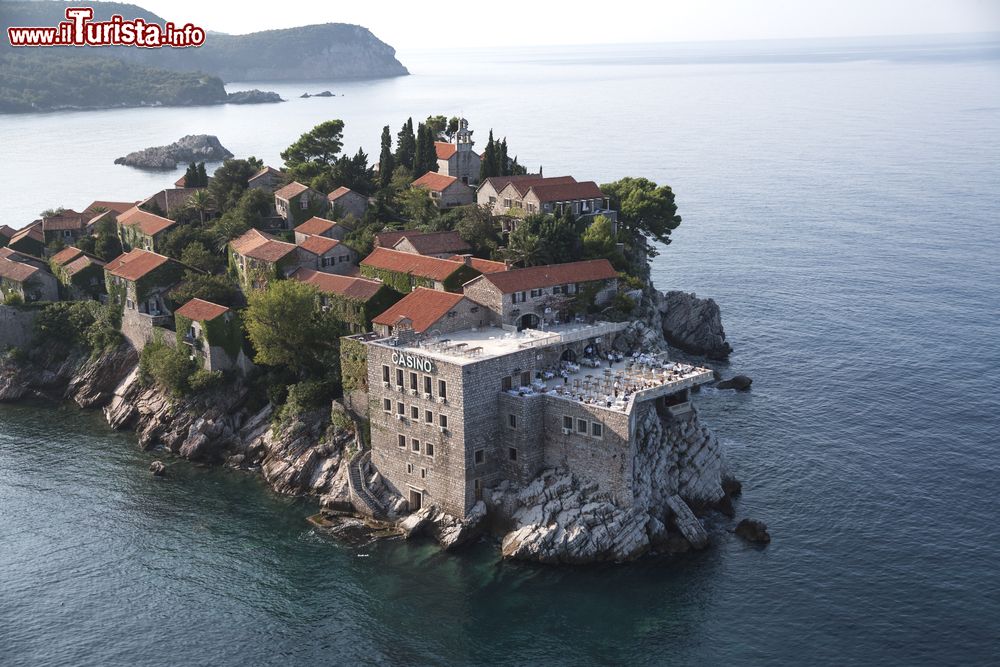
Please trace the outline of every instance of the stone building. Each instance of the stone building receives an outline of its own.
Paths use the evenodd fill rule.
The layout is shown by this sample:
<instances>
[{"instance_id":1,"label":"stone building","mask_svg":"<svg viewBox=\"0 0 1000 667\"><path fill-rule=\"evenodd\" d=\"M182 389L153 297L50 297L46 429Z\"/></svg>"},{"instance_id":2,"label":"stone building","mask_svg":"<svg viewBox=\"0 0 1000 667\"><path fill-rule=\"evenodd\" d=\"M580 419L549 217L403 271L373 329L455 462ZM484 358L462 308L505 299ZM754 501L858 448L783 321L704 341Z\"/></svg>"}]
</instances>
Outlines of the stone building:
<instances>
[{"instance_id":1,"label":"stone building","mask_svg":"<svg viewBox=\"0 0 1000 667\"><path fill-rule=\"evenodd\" d=\"M274 192L274 202L276 213L284 222L283 227L287 229L293 229L313 216L322 215L329 209L329 203L325 195L299 182L294 181Z\"/></svg>"},{"instance_id":2,"label":"stone building","mask_svg":"<svg viewBox=\"0 0 1000 667\"><path fill-rule=\"evenodd\" d=\"M294 235L295 243L300 244L309 236L322 236L340 241L344 241L351 228L343 223L315 216L300 225L294 228Z\"/></svg>"},{"instance_id":3,"label":"stone building","mask_svg":"<svg viewBox=\"0 0 1000 667\"><path fill-rule=\"evenodd\" d=\"M122 309L122 334L140 351L151 338L155 327L169 326L174 321L167 293L181 281L184 268L180 263L168 257L140 249L133 249L109 262L105 267L105 285L110 303L119 305Z\"/></svg>"},{"instance_id":4,"label":"stone building","mask_svg":"<svg viewBox=\"0 0 1000 667\"><path fill-rule=\"evenodd\" d=\"M70 245L89 233L88 222L92 216L67 209L54 215L42 217L41 226L46 246L56 242L60 242L65 245Z\"/></svg>"},{"instance_id":5,"label":"stone building","mask_svg":"<svg viewBox=\"0 0 1000 667\"><path fill-rule=\"evenodd\" d=\"M184 304L174 312L175 324L178 340L189 347L203 369L210 371L224 371L238 367L238 362L241 352L243 336L240 320L230 308L201 299L195 298Z\"/></svg>"},{"instance_id":6,"label":"stone building","mask_svg":"<svg viewBox=\"0 0 1000 667\"><path fill-rule=\"evenodd\" d=\"M281 185L285 177L284 173L269 166L265 166L247 180L247 187L253 189L259 189L272 195Z\"/></svg>"},{"instance_id":7,"label":"stone building","mask_svg":"<svg viewBox=\"0 0 1000 667\"><path fill-rule=\"evenodd\" d=\"M14 229L5 224L2 225L0 225L0 248L5 247L10 240L18 231Z\"/></svg>"},{"instance_id":8,"label":"stone building","mask_svg":"<svg viewBox=\"0 0 1000 667\"><path fill-rule=\"evenodd\" d=\"M291 274L300 267L297 245L277 240L274 236L255 229L250 229L238 238L229 242L230 267L237 274L240 284L246 289L263 289L271 279L285 277Z\"/></svg>"},{"instance_id":9,"label":"stone building","mask_svg":"<svg viewBox=\"0 0 1000 667\"><path fill-rule=\"evenodd\" d=\"M471 252L471 246L455 231L427 232L410 232L403 232L391 248L398 251L434 257L442 259L448 259L455 255L461 255Z\"/></svg>"},{"instance_id":10,"label":"stone building","mask_svg":"<svg viewBox=\"0 0 1000 667\"><path fill-rule=\"evenodd\" d=\"M426 332L441 334L472 328L482 328L493 323L494 317L492 312L460 294L417 287L410 293L373 319L374 330L381 335L388 336L403 332L422 334Z\"/></svg>"},{"instance_id":11,"label":"stone building","mask_svg":"<svg viewBox=\"0 0 1000 667\"><path fill-rule=\"evenodd\" d=\"M137 206L141 209L160 216L165 216L173 210L187 205L192 195L203 188L199 188L180 187L178 188L170 188L162 190L147 198L138 203Z\"/></svg>"},{"instance_id":12,"label":"stone building","mask_svg":"<svg viewBox=\"0 0 1000 667\"><path fill-rule=\"evenodd\" d=\"M332 310L340 322L346 323L352 333L362 333L370 330L373 318L387 309L400 299L402 295L395 290L379 281L361 277L330 274L300 267L290 278L314 286L320 293L321 306L326 310Z\"/></svg>"},{"instance_id":13,"label":"stone building","mask_svg":"<svg viewBox=\"0 0 1000 667\"><path fill-rule=\"evenodd\" d=\"M332 209L342 211L342 215L349 215L358 221L362 218L368 207L368 198L364 195L353 190L347 187L342 186L326 195Z\"/></svg>"},{"instance_id":14,"label":"stone building","mask_svg":"<svg viewBox=\"0 0 1000 667\"><path fill-rule=\"evenodd\" d=\"M523 175L500 176L488 178L479 185L476 192L476 201L478 205L489 208L495 214L502 214L513 206L513 200L505 205L500 199L500 193L510 185L515 185L519 198L524 195L533 184L561 184L576 183L575 178L571 176L545 177L540 174L527 174Z\"/></svg>"},{"instance_id":15,"label":"stone building","mask_svg":"<svg viewBox=\"0 0 1000 667\"><path fill-rule=\"evenodd\" d=\"M47 270L39 266L37 262L18 261L18 253L6 248L9 252L0 257L0 302L13 298L18 298L23 302L27 303L39 301L58 301L58 286L55 277Z\"/></svg>"},{"instance_id":16,"label":"stone building","mask_svg":"<svg viewBox=\"0 0 1000 667\"><path fill-rule=\"evenodd\" d=\"M438 174L458 178L463 184L468 185L477 183L479 178L481 159L480 155L473 150L472 131L468 129L468 122L465 118L461 118L456 132L451 142L435 142L435 148L438 166Z\"/></svg>"},{"instance_id":17,"label":"stone building","mask_svg":"<svg viewBox=\"0 0 1000 667\"><path fill-rule=\"evenodd\" d=\"M41 222L38 221L16 232L10 239L5 246L18 252L37 257L43 256L45 249L45 241L41 226Z\"/></svg>"},{"instance_id":18,"label":"stone building","mask_svg":"<svg viewBox=\"0 0 1000 667\"><path fill-rule=\"evenodd\" d=\"M118 233L123 249L127 251L137 247L152 252L157 252L162 249L163 242L167 234L174 228L177 223L167 218L146 211L138 207L134 207L117 216Z\"/></svg>"},{"instance_id":19,"label":"stone building","mask_svg":"<svg viewBox=\"0 0 1000 667\"><path fill-rule=\"evenodd\" d=\"M660 411L681 413L689 409L689 388L712 380L710 370L672 364L658 358L620 360L612 350L612 338L627 326L624 322L554 326L551 330L514 333L491 327L423 336L413 333L382 337L376 333L352 338L365 346L371 430L371 460L384 485L407 501L410 511L432 503L455 517L464 517L488 490L506 480L526 484L546 468L564 468L587 484L593 484L621 508L636 505L637 459L637 416L651 406Z\"/></svg>"},{"instance_id":20,"label":"stone building","mask_svg":"<svg viewBox=\"0 0 1000 667\"><path fill-rule=\"evenodd\" d=\"M374 251L360 262L361 274L367 277L380 280L402 293L408 293L416 287L426 287L445 291L460 292L462 285L480 274L469 262L459 262L399 251L377 246Z\"/></svg>"},{"instance_id":21,"label":"stone building","mask_svg":"<svg viewBox=\"0 0 1000 667\"><path fill-rule=\"evenodd\" d=\"M433 172L428 172L411 183L412 187L426 190L434 204L439 208L445 209L472 204L475 200L475 194L472 188L458 179L457 177L444 175Z\"/></svg>"},{"instance_id":22,"label":"stone building","mask_svg":"<svg viewBox=\"0 0 1000 667\"><path fill-rule=\"evenodd\" d=\"M484 274L463 285L463 294L498 314L500 325L519 329L537 328L541 325L569 321L583 306L608 304L617 291L618 274L607 259L596 259L560 264L532 267Z\"/></svg>"},{"instance_id":23,"label":"stone building","mask_svg":"<svg viewBox=\"0 0 1000 667\"><path fill-rule=\"evenodd\" d=\"M324 236L306 236L297 246L299 255L298 266L302 268L307 268L326 273L347 274L352 273L357 269L358 254L353 248L337 240Z\"/></svg>"},{"instance_id":24,"label":"stone building","mask_svg":"<svg viewBox=\"0 0 1000 667\"><path fill-rule=\"evenodd\" d=\"M53 273L61 286L61 297L66 300L102 300L106 293L104 270L105 262L70 245L54 255L50 259L50 265Z\"/></svg>"}]
</instances>

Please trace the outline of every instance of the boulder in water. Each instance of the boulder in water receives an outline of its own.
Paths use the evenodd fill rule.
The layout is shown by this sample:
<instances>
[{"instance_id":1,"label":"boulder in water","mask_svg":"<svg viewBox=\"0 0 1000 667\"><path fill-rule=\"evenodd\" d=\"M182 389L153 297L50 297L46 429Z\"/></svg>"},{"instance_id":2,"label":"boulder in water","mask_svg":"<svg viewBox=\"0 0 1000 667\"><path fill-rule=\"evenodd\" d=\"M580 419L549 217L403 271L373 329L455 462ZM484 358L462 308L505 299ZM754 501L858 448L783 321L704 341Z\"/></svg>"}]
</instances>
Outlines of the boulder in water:
<instances>
[{"instance_id":1,"label":"boulder in water","mask_svg":"<svg viewBox=\"0 0 1000 667\"><path fill-rule=\"evenodd\" d=\"M153 461L149 467L150 472L156 477L165 477L167 469L165 464L161 461Z\"/></svg>"},{"instance_id":2,"label":"boulder in water","mask_svg":"<svg viewBox=\"0 0 1000 667\"><path fill-rule=\"evenodd\" d=\"M753 380L749 377L744 375L737 375L730 379L719 382L716 386L719 389L734 389L738 391L746 391L750 389Z\"/></svg>"},{"instance_id":3,"label":"boulder in water","mask_svg":"<svg viewBox=\"0 0 1000 667\"><path fill-rule=\"evenodd\" d=\"M759 544L766 544L770 542L771 538L765 523L755 519L745 518L738 523L735 530L735 534L752 543Z\"/></svg>"}]
</instances>

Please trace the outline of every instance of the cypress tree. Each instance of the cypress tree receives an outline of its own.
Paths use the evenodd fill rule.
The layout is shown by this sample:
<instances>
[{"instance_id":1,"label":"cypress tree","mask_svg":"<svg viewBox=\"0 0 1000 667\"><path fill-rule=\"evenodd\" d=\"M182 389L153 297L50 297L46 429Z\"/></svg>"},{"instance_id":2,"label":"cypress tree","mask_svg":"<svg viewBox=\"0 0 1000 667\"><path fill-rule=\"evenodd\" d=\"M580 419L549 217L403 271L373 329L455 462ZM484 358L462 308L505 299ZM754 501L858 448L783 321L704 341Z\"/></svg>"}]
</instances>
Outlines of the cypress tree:
<instances>
[{"instance_id":1,"label":"cypress tree","mask_svg":"<svg viewBox=\"0 0 1000 667\"><path fill-rule=\"evenodd\" d=\"M385 188L390 183L393 170L395 166L395 160L392 151L392 143L390 127L388 125L383 128L381 139L381 146L379 172L379 188Z\"/></svg>"},{"instance_id":2,"label":"cypress tree","mask_svg":"<svg viewBox=\"0 0 1000 667\"><path fill-rule=\"evenodd\" d=\"M500 148L498 152L498 159L497 170L500 175L506 176L510 174L506 137L500 142Z\"/></svg>"},{"instance_id":3,"label":"cypress tree","mask_svg":"<svg viewBox=\"0 0 1000 667\"><path fill-rule=\"evenodd\" d=\"M426 165L427 161L426 150L426 137L428 130L424 123L419 123L416 135L416 144L413 165L413 175L418 178L427 172Z\"/></svg>"},{"instance_id":4,"label":"cypress tree","mask_svg":"<svg viewBox=\"0 0 1000 667\"><path fill-rule=\"evenodd\" d=\"M397 137L397 142L396 161L398 165L404 166L411 170L414 170L414 161L416 145L416 140L414 135L412 118L409 118L404 124Z\"/></svg>"},{"instance_id":5,"label":"cypress tree","mask_svg":"<svg viewBox=\"0 0 1000 667\"><path fill-rule=\"evenodd\" d=\"M437 172L439 167L437 161L435 143L435 133L432 128L428 125L424 137L424 148L423 153L425 161L424 169L423 173L429 172Z\"/></svg>"},{"instance_id":6,"label":"cypress tree","mask_svg":"<svg viewBox=\"0 0 1000 667\"><path fill-rule=\"evenodd\" d=\"M489 135L488 141L483 154L483 158L481 161L480 176L479 180L481 184L488 178L499 175L495 170L496 164L496 148L491 128Z\"/></svg>"},{"instance_id":7,"label":"cypress tree","mask_svg":"<svg viewBox=\"0 0 1000 667\"><path fill-rule=\"evenodd\" d=\"M198 187L207 187L208 183L208 176L206 170L205 164L206 163L202 162L197 165L197 171Z\"/></svg>"},{"instance_id":8,"label":"cypress tree","mask_svg":"<svg viewBox=\"0 0 1000 667\"><path fill-rule=\"evenodd\" d=\"M197 169L195 163L191 162L187 168L184 177L184 187L196 187L197 177Z\"/></svg>"}]
</instances>

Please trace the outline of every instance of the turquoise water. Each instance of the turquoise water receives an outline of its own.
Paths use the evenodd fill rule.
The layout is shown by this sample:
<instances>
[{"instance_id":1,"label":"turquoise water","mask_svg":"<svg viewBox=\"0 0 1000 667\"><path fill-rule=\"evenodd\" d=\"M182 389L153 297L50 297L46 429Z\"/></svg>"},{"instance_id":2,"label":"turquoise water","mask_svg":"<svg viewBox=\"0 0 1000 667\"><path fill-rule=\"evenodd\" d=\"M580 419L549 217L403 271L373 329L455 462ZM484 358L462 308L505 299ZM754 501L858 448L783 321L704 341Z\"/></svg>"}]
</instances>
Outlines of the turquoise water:
<instances>
[{"instance_id":1,"label":"turquoise water","mask_svg":"<svg viewBox=\"0 0 1000 667\"><path fill-rule=\"evenodd\" d=\"M311 503L274 496L254 477L173 462L169 481L156 481L145 471L153 455L139 451L131 435L108 432L98 415L32 406L0 406L0 665L314 664L319 663L452 664L990 664L1000 632L997 506L1000 349L996 342L1000 297L996 222L1000 217L1000 63L989 51L929 45L904 57L894 48L853 57L682 59L634 48L473 53L451 58L401 55L416 76L381 82L276 86L288 97L329 87L345 97L293 101L272 107L134 110L0 118L5 154L22 165L4 185L10 211L27 215L44 205L141 195L173 179L117 168L109 160L124 151L198 131L213 132L236 154L253 152L270 160L300 132L330 115L347 121L347 145L373 149L382 123L462 110L480 131L501 126L524 163L600 181L637 173L674 185L684 222L653 268L658 288L691 290L718 299L735 353L729 370L754 376L752 393L704 392L697 403L724 443L746 491L736 511L766 520L775 540L765 550L746 545L721 529L707 553L616 567L559 569L499 563L488 545L451 557L425 544L384 543L361 548L320 538L305 523ZM65 201L53 201L43 179L58 178Z\"/></svg>"}]
</instances>

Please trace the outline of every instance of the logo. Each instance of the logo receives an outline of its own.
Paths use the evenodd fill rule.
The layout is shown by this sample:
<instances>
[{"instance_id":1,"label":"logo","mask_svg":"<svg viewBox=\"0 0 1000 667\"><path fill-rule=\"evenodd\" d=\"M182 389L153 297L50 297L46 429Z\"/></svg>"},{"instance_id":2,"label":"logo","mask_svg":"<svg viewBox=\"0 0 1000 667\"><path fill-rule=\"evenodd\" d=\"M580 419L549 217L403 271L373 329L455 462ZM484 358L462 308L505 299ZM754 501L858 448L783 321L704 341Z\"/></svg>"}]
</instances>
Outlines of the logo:
<instances>
[{"instance_id":1,"label":"logo","mask_svg":"<svg viewBox=\"0 0 1000 667\"><path fill-rule=\"evenodd\" d=\"M419 357L409 354L398 352L393 352L392 357L392 362L405 368L417 370L428 373L432 373L436 370L433 362L428 359Z\"/></svg>"},{"instance_id":2,"label":"logo","mask_svg":"<svg viewBox=\"0 0 1000 667\"><path fill-rule=\"evenodd\" d=\"M206 30L189 23L179 26L170 21L162 25L147 22L143 19L127 20L115 13L109 21L92 21L94 13L91 7L69 7L65 11L66 20L53 27L7 27L9 44L14 47L49 46L133 46L145 48L170 47L174 48L197 47L205 43Z\"/></svg>"}]
</instances>

